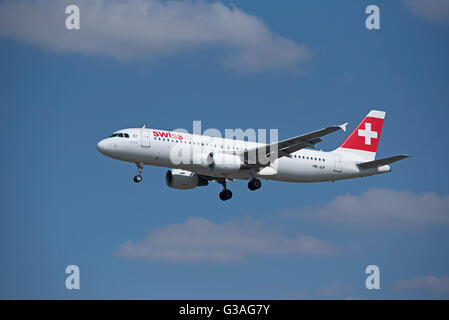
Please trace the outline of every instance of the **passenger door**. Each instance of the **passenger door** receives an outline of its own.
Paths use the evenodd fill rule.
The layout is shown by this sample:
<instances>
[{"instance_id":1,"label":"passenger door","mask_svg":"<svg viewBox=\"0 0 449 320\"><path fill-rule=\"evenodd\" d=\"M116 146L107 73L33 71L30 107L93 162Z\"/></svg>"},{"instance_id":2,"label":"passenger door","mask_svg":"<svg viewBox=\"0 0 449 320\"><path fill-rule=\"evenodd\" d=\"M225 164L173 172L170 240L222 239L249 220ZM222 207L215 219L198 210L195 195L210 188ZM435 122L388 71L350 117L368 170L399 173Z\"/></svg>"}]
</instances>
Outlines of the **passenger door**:
<instances>
[{"instance_id":1,"label":"passenger door","mask_svg":"<svg viewBox=\"0 0 449 320\"><path fill-rule=\"evenodd\" d=\"M341 173L342 171L342 159L341 155L335 154L333 154L335 162L334 171L334 172L338 172Z\"/></svg>"},{"instance_id":2,"label":"passenger door","mask_svg":"<svg viewBox=\"0 0 449 320\"><path fill-rule=\"evenodd\" d=\"M144 147L150 147L150 130L142 129L141 132L141 146Z\"/></svg>"}]
</instances>

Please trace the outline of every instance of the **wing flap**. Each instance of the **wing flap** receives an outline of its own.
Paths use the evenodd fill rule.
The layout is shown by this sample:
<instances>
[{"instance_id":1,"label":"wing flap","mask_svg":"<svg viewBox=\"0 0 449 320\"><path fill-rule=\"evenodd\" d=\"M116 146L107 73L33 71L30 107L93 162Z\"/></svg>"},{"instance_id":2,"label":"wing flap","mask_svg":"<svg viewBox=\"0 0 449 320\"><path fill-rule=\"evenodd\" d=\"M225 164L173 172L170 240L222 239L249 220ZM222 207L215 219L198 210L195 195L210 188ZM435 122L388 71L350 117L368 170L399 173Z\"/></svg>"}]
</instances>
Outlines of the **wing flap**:
<instances>
[{"instance_id":1,"label":"wing flap","mask_svg":"<svg viewBox=\"0 0 449 320\"><path fill-rule=\"evenodd\" d=\"M321 142L321 137L339 130L341 129L346 131L346 127L347 123L337 126L332 126L302 135L291 138L267 145L254 149L245 151L244 154L245 159L248 159L248 155L251 153L253 156L262 153L267 157L270 155L270 151L274 150L277 151L277 158L285 156L289 157L291 153L295 152L304 148L310 147L314 148L316 143Z\"/></svg>"}]
</instances>

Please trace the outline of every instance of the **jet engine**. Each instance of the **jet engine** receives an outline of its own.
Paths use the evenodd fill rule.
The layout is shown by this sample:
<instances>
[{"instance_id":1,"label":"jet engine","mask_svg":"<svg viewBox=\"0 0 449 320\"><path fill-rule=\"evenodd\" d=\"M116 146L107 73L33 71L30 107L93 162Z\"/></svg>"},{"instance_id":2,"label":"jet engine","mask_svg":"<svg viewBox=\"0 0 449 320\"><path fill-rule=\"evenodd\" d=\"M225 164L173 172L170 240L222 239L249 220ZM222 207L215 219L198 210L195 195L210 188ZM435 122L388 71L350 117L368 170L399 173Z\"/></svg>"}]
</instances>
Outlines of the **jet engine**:
<instances>
[{"instance_id":1,"label":"jet engine","mask_svg":"<svg viewBox=\"0 0 449 320\"><path fill-rule=\"evenodd\" d=\"M186 170L178 169L172 169L167 171L165 177L167 186L178 189L192 189L198 186L203 186L208 185L208 181L202 178L197 174Z\"/></svg>"}]
</instances>

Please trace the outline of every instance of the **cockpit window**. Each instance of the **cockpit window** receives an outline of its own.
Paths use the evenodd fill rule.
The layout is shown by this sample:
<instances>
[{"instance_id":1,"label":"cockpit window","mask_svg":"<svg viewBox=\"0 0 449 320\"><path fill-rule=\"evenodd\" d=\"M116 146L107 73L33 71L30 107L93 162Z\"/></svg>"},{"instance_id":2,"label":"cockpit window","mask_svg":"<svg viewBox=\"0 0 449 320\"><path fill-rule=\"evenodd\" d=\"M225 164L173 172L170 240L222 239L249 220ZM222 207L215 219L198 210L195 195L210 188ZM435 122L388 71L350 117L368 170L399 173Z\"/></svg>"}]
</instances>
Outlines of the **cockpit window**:
<instances>
[{"instance_id":1,"label":"cockpit window","mask_svg":"<svg viewBox=\"0 0 449 320\"><path fill-rule=\"evenodd\" d=\"M129 138L129 134L127 133L114 133L109 137L122 137Z\"/></svg>"}]
</instances>

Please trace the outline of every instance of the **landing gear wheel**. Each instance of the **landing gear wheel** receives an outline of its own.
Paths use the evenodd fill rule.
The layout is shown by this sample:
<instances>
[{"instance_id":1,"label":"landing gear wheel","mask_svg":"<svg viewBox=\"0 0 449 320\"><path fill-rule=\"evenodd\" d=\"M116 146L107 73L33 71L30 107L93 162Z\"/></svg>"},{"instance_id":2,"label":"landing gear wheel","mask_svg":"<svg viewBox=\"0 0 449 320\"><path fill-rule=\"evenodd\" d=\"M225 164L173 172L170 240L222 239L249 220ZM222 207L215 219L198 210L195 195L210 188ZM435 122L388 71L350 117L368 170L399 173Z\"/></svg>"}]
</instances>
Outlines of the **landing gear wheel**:
<instances>
[{"instance_id":1,"label":"landing gear wheel","mask_svg":"<svg viewBox=\"0 0 449 320\"><path fill-rule=\"evenodd\" d=\"M137 183L141 182L143 178L142 179L141 173L143 169L143 164L141 163L136 163L137 169L138 169L138 173L133 179L134 182Z\"/></svg>"},{"instance_id":2,"label":"landing gear wheel","mask_svg":"<svg viewBox=\"0 0 449 320\"><path fill-rule=\"evenodd\" d=\"M220 199L224 201L228 200L232 198L232 194L231 190L227 189L225 189L219 193L219 195Z\"/></svg>"},{"instance_id":3,"label":"landing gear wheel","mask_svg":"<svg viewBox=\"0 0 449 320\"><path fill-rule=\"evenodd\" d=\"M254 179L248 182L248 186L249 190L254 191L260 188L261 186L261 181L258 179Z\"/></svg>"}]
</instances>

